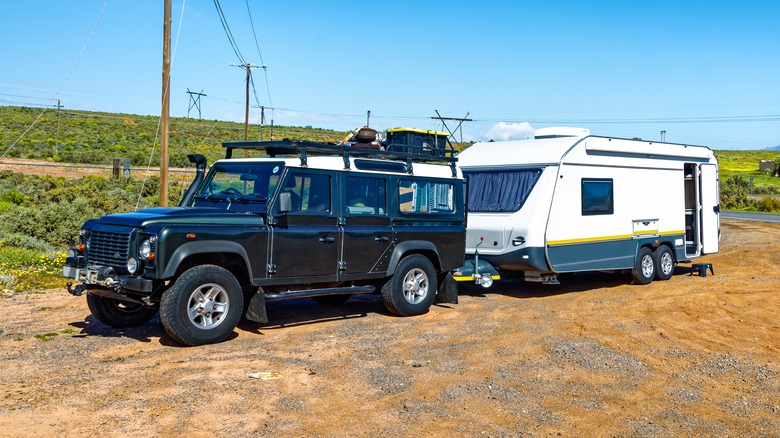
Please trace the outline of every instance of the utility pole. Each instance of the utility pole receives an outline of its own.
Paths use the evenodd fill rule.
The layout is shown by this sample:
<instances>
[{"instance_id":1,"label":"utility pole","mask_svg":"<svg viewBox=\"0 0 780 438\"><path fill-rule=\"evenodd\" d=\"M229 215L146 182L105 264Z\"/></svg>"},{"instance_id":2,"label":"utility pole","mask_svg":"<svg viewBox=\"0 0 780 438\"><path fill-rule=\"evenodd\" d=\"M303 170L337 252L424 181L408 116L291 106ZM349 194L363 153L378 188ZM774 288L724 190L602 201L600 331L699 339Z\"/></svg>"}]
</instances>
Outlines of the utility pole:
<instances>
[{"instance_id":1,"label":"utility pole","mask_svg":"<svg viewBox=\"0 0 780 438\"><path fill-rule=\"evenodd\" d=\"M54 155L53 158L56 157L57 153L58 141L59 125L60 111L62 107L60 99L57 99L57 121L55 139L54 151Z\"/></svg>"},{"instance_id":2,"label":"utility pole","mask_svg":"<svg viewBox=\"0 0 780 438\"><path fill-rule=\"evenodd\" d=\"M473 121L473 119L468 118L469 113L467 112L465 116L462 118L442 117L436 109L435 111L437 115L436 117L431 117L431 119L440 120L444 129L454 138L454 132L450 130L445 121L448 120L455 121L459 122L453 131L459 131L460 135L460 144L462 145L463 141L462 136L462 124L465 122Z\"/></svg>"},{"instance_id":3,"label":"utility pole","mask_svg":"<svg viewBox=\"0 0 780 438\"><path fill-rule=\"evenodd\" d=\"M237 64L231 63L230 65L232 66L244 68L246 69L246 93L245 116L245 120L244 141L248 140L248 134L249 112L249 97L250 81L251 69L259 67L249 63ZM245 149L245 155L248 153Z\"/></svg>"},{"instance_id":4,"label":"utility pole","mask_svg":"<svg viewBox=\"0 0 780 438\"><path fill-rule=\"evenodd\" d=\"M261 124L260 135L260 140L263 141L263 130L265 123L265 107L263 106L261 106L261 121L260 126Z\"/></svg>"},{"instance_id":5,"label":"utility pole","mask_svg":"<svg viewBox=\"0 0 780 438\"><path fill-rule=\"evenodd\" d=\"M187 89L187 93L188 93L190 97L190 101L188 109L188 113L187 117L189 118L190 114L190 110L194 107L198 110L199 116L199 121L201 118L201 109L200 100L202 96L207 96L203 93L202 89L200 93L189 91L191 90ZM197 95L197 98L193 97Z\"/></svg>"},{"instance_id":6,"label":"utility pole","mask_svg":"<svg viewBox=\"0 0 780 438\"><path fill-rule=\"evenodd\" d=\"M161 144L160 169L160 194L159 203L162 208L168 206L168 144L170 128L169 127L169 107L170 65L171 23L171 0L164 0L164 24L162 86Z\"/></svg>"}]
</instances>

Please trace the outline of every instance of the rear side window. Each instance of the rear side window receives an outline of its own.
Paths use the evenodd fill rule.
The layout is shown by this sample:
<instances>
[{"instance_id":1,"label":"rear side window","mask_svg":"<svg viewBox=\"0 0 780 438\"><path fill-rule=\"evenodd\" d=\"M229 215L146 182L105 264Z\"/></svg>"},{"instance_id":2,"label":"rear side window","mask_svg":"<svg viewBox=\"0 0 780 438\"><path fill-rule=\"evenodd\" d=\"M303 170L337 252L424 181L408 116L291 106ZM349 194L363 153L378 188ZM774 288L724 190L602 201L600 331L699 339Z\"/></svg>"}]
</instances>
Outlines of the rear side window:
<instances>
[{"instance_id":1,"label":"rear side window","mask_svg":"<svg viewBox=\"0 0 780 438\"><path fill-rule=\"evenodd\" d=\"M454 185L450 183L427 181L400 180L399 183L399 197L400 209L402 213L448 214L455 212L454 201Z\"/></svg>"},{"instance_id":2,"label":"rear side window","mask_svg":"<svg viewBox=\"0 0 780 438\"><path fill-rule=\"evenodd\" d=\"M346 180L346 205L348 213L352 215L384 215L387 211L386 206L385 183L384 179L357 177L348 176Z\"/></svg>"},{"instance_id":3,"label":"rear side window","mask_svg":"<svg viewBox=\"0 0 780 438\"><path fill-rule=\"evenodd\" d=\"M478 212L511 212L518 211L524 204L541 175L541 169L535 168L531 169L523 169L492 171L463 171L468 178L468 203L469 211Z\"/></svg>"},{"instance_id":4,"label":"rear side window","mask_svg":"<svg viewBox=\"0 0 780 438\"><path fill-rule=\"evenodd\" d=\"M581 183L582 189L581 200L582 198L582 215L598 215L613 214L614 210L613 179L587 179L583 178Z\"/></svg>"}]
</instances>

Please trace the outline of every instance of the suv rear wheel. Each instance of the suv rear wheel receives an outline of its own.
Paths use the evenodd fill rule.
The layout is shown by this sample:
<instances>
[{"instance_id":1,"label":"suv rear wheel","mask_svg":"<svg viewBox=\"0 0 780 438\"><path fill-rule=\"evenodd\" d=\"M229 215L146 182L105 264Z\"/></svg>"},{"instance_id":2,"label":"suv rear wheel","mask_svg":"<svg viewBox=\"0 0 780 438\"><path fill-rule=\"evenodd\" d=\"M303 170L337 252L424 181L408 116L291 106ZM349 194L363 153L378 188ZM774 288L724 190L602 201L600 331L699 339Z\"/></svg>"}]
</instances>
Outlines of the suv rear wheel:
<instances>
[{"instance_id":1,"label":"suv rear wheel","mask_svg":"<svg viewBox=\"0 0 780 438\"><path fill-rule=\"evenodd\" d=\"M437 288L437 280L436 273L432 264L427 258L421 255L411 255L401 260L396 269L395 273L383 287L381 292L386 306L389 311L397 315L406 316L418 315L427 312L434 300Z\"/></svg>"},{"instance_id":2,"label":"suv rear wheel","mask_svg":"<svg viewBox=\"0 0 780 438\"><path fill-rule=\"evenodd\" d=\"M223 268L212 265L203 265L194 267L186 271L176 280L171 288L162 295L160 306L160 317L166 332L178 342L191 346L221 342L229 337L241 318L243 307L243 294L239 283L231 273Z\"/></svg>"}]
</instances>

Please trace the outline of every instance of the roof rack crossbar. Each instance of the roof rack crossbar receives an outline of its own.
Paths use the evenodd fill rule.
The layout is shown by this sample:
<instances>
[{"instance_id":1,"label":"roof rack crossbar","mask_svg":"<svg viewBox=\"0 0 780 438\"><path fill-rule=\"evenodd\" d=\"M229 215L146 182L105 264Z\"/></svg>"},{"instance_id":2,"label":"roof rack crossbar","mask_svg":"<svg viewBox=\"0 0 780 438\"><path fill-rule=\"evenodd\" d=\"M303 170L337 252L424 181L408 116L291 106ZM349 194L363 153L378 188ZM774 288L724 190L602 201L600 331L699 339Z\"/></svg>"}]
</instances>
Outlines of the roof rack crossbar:
<instances>
[{"instance_id":1,"label":"roof rack crossbar","mask_svg":"<svg viewBox=\"0 0 780 438\"><path fill-rule=\"evenodd\" d=\"M271 157L279 155L292 155L299 156L303 167L307 165L307 158L309 154L341 155L344 160L345 169L350 169L349 158L353 156L402 160L406 161L408 165L408 172L412 172L412 162L446 162L452 168L453 176L456 176L456 163L455 150L445 150L442 155L436 155L417 153L410 151L405 152L399 151L391 151L331 144L311 141L286 139L279 141L239 141L222 143L226 151L225 159L232 158L234 149L261 150Z\"/></svg>"}]
</instances>

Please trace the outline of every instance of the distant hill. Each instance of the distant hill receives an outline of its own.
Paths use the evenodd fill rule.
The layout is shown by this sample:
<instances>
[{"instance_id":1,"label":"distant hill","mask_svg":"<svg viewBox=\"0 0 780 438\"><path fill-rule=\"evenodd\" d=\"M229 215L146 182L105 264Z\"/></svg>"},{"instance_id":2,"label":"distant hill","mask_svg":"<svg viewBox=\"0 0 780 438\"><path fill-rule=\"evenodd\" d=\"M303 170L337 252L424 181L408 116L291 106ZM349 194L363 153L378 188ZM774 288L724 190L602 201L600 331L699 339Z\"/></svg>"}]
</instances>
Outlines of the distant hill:
<instances>
[{"instance_id":1,"label":"distant hill","mask_svg":"<svg viewBox=\"0 0 780 438\"><path fill-rule=\"evenodd\" d=\"M0 106L0 145L3 156L47 160L59 162L98 164L111 164L113 159L130 160L133 166L146 166L152 154L152 166L159 165L159 140L156 136L158 117L111 113L68 110L47 110L30 131L22 135L41 113L41 108ZM224 156L221 142L243 140L244 123L172 117L170 123L169 152L169 164L173 167L184 167L190 164L185 156L190 153L202 153L211 162ZM285 126L274 126L274 139L290 138L315 141L332 142L342 140L346 132L305 127ZM271 140L270 127L265 126L261 133L259 125L249 125L249 136L250 140ZM21 137L17 145L10 147Z\"/></svg>"},{"instance_id":2,"label":"distant hill","mask_svg":"<svg viewBox=\"0 0 780 438\"><path fill-rule=\"evenodd\" d=\"M780 145L773 147L769 147L764 150L780 150Z\"/></svg>"}]
</instances>

